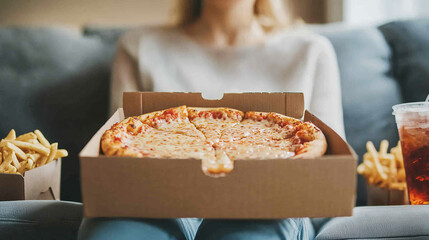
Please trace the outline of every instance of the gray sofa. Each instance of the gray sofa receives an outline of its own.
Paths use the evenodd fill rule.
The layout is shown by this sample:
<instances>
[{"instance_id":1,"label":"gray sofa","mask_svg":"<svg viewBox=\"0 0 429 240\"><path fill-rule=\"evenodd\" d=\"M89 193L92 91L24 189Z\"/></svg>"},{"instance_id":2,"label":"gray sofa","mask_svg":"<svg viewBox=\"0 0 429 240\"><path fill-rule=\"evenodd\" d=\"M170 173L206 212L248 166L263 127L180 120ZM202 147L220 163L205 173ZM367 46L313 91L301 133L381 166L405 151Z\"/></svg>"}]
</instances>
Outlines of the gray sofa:
<instances>
[{"instance_id":1,"label":"gray sofa","mask_svg":"<svg viewBox=\"0 0 429 240\"><path fill-rule=\"evenodd\" d=\"M48 138L59 142L61 147L69 150L70 156L63 161L62 176L62 200L81 202L80 192L78 152L108 117L108 103L110 64L113 56L115 43L124 29L100 29L88 27L80 34L60 28L0 28L0 136L4 137L11 128L15 128L19 134L38 129L42 130ZM371 140L377 143L383 139L388 139L391 144L396 143L398 137L391 106L403 102L424 100L429 91L429 19L421 19L410 21L394 22L382 26L350 29L336 26L316 27L315 30L330 39L336 51L340 67L345 128L347 140L361 157L364 152L366 141ZM401 207L357 207L353 218L336 218L323 225L328 220L320 219L314 220L315 227L319 232L318 239L332 239L401 238L429 239L429 216L428 207L405 206ZM30 202L0 202L0 233L19 238L19 236L36 239L74 239L81 215L81 204L66 202ZM37 223L45 213L52 221L53 225L43 224L44 235L40 238L35 232L24 230L33 225L22 224L16 219L22 219ZM366 206L366 192L364 179L358 177L357 206ZM68 231L56 231L55 217L68 220L61 224L67 227ZM41 206L51 209L48 213L37 210ZM411 222L417 217L425 221ZM47 207L53 204L62 208Z\"/></svg>"}]
</instances>

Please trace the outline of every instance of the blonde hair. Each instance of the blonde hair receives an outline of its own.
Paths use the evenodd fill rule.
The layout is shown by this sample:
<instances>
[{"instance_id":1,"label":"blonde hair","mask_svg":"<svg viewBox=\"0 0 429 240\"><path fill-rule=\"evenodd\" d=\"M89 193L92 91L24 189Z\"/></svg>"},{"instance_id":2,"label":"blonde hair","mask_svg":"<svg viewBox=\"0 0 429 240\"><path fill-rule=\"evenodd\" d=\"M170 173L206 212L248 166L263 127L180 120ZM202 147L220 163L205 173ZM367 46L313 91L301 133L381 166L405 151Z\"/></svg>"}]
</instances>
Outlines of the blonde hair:
<instances>
[{"instance_id":1,"label":"blonde hair","mask_svg":"<svg viewBox=\"0 0 429 240\"><path fill-rule=\"evenodd\" d=\"M293 10L292 1L290 0L255 0L254 13L256 18L266 32L269 32L291 26L300 21ZM200 16L202 10L203 0L176 0L176 4L173 15L174 17L173 22L180 26L186 25L195 22Z\"/></svg>"}]
</instances>

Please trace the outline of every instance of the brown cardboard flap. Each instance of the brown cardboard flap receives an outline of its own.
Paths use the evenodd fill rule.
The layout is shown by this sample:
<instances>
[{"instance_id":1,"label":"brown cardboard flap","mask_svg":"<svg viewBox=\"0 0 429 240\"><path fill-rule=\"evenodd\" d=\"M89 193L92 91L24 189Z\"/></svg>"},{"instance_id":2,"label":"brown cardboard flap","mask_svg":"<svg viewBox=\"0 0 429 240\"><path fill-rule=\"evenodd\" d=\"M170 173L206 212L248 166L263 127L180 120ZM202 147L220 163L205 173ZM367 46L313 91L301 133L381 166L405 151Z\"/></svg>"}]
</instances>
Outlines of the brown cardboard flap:
<instances>
[{"instance_id":1,"label":"brown cardboard flap","mask_svg":"<svg viewBox=\"0 0 429 240\"><path fill-rule=\"evenodd\" d=\"M25 199L24 188L24 179L21 175L17 174L12 174L0 173L0 201L20 200L24 200Z\"/></svg>"},{"instance_id":2,"label":"brown cardboard flap","mask_svg":"<svg viewBox=\"0 0 429 240\"><path fill-rule=\"evenodd\" d=\"M223 178L213 178L205 176L201 170L201 161L192 159L163 159L112 157L101 156L98 158L82 157L82 184L85 217L139 217L164 218L187 217L224 218L256 218L315 217L348 216L352 214L355 188L355 175L349 173L355 172L355 163L342 157L332 156L320 159L305 159L255 160L235 161L235 170ZM103 167L102 171L93 171L99 168L101 160Z\"/></svg>"},{"instance_id":3,"label":"brown cardboard flap","mask_svg":"<svg viewBox=\"0 0 429 240\"><path fill-rule=\"evenodd\" d=\"M120 121L124 119L124 113L122 108L119 108L113 115L97 132L83 149L80 153L79 156L98 156L100 152L100 142L101 138L105 131L111 128L111 126Z\"/></svg>"},{"instance_id":4,"label":"brown cardboard flap","mask_svg":"<svg viewBox=\"0 0 429 240\"><path fill-rule=\"evenodd\" d=\"M136 116L140 115L144 112L143 109L142 98L142 94L138 92L132 92L130 93L124 92L123 97L123 105L125 116L129 117L130 116Z\"/></svg>"},{"instance_id":5,"label":"brown cardboard flap","mask_svg":"<svg viewBox=\"0 0 429 240\"><path fill-rule=\"evenodd\" d=\"M308 121L313 123L321 129L325 136L328 144L328 148L326 154L343 155L353 155L353 157L357 160L358 156L357 155L347 142L340 136L331 128L318 118L317 117L306 110L305 113L304 117L304 121Z\"/></svg>"},{"instance_id":6,"label":"brown cardboard flap","mask_svg":"<svg viewBox=\"0 0 429 240\"><path fill-rule=\"evenodd\" d=\"M60 188L61 166L61 159L58 159L40 167L35 168L24 173L25 191L25 199L39 199L42 197L39 195L45 195L44 198L46 198L46 194L52 192L50 199L55 200L60 200Z\"/></svg>"},{"instance_id":7,"label":"brown cardboard flap","mask_svg":"<svg viewBox=\"0 0 429 240\"><path fill-rule=\"evenodd\" d=\"M228 107L238 109L242 111L254 111L275 112L296 118L301 119L304 111L304 98L302 93L225 93L222 99L216 100L208 100L203 98L201 93L157 92L125 92L123 96L123 102L124 112L126 117L140 115L142 114L184 105L195 107Z\"/></svg>"}]
</instances>

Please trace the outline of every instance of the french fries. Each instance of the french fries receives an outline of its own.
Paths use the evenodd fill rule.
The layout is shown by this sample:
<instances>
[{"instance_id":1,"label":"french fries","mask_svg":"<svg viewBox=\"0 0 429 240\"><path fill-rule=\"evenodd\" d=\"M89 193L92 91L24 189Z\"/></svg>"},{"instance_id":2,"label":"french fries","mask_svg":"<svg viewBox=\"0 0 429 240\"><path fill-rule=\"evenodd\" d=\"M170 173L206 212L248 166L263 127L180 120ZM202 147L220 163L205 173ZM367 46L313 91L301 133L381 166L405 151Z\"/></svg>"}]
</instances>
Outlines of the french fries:
<instances>
[{"instance_id":1,"label":"french fries","mask_svg":"<svg viewBox=\"0 0 429 240\"><path fill-rule=\"evenodd\" d=\"M25 171L31 170L33 168L42 166L56 159L68 156L68 152L64 149L58 149L58 143L54 143L50 144L49 142L39 130L21 135L17 137L15 130L12 129L6 137L0 141L0 173L10 173L23 175Z\"/></svg>"},{"instance_id":2,"label":"french fries","mask_svg":"<svg viewBox=\"0 0 429 240\"><path fill-rule=\"evenodd\" d=\"M368 141L366 146L368 152L364 154L363 158L363 162L358 166L357 171L359 174L363 175L369 184L384 188L392 189L397 190L406 190L405 173L401 148L399 141L396 147L392 147L389 154L388 151L389 144L387 140L382 140L380 144L380 148L378 152L374 145L371 141Z\"/></svg>"}]
</instances>

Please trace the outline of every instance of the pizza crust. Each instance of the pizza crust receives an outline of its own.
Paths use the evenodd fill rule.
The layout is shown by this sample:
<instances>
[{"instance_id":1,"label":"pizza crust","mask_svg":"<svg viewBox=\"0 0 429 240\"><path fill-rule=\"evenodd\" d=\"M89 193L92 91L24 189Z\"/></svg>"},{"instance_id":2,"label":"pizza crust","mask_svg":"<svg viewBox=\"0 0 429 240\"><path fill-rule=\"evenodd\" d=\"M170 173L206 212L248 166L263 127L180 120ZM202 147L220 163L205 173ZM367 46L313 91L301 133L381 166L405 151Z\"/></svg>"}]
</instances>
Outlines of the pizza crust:
<instances>
[{"instance_id":1,"label":"pizza crust","mask_svg":"<svg viewBox=\"0 0 429 240\"><path fill-rule=\"evenodd\" d=\"M125 138L127 133L132 133L136 134L143 131L149 127L141 122L138 118L134 117L130 117L115 124L108 130L104 133L101 139L101 147L105 155L110 156L123 156L138 157L142 157L142 154L138 153L139 152L132 151L124 147L120 142L121 139Z\"/></svg>"},{"instance_id":2,"label":"pizza crust","mask_svg":"<svg viewBox=\"0 0 429 240\"><path fill-rule=\"evenodd\" d=\"M313 133L312 140L304 143L304 145L299 149L298 150L295 156L293 157L299 159L306 158L314 158L319 157L324 155L327 149L327 142L325 137L321 130L315 126L316 125L310 124L313 125L308 127L313 130L312 133Z\"/></svg>"},{"instance_id":3,"label":"pizza crust","mask_svg":"<svg viewBox=\"0 0 429 240\"><path fill-rule=\"evenodd\" d=\"M244 114L242 111L230 108L222 107L211 108L201 107L187 107L188 111L188 115L190 119L193 119L200 116L201 113L213 113L213 115L217 115L218 117L216 118L220 118L233 120L238 121L242 121Z\"/></svg>"}]
</instances>

